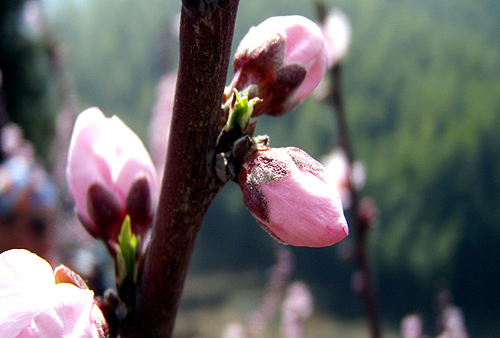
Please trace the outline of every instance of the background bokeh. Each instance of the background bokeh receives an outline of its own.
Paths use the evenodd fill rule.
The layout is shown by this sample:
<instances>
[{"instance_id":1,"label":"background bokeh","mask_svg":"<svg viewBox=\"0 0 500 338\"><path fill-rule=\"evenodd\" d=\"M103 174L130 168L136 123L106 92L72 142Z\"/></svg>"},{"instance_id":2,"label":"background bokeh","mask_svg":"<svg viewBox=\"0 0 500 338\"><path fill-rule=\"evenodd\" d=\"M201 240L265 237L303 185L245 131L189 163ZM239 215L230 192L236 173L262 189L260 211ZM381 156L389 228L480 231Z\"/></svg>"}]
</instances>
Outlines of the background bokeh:
<instances>
[{"instance_id":1,"label":"background bokeh","mask_svg":"<svg viewBox=\"0 0 500 338\"><path fill-rule=\"evenodd\" d=\"M370 252L384 325L397 329L402 316L418 311L426 320L426 331L434 335L435 297L440 290L451 290L456 304L463 309L471 337L497 337L500 330L500 244L500 121L500 2L496 0L329 0L326 6L343 10L351 21L353 32L349 53L343 63L343 81L347 115L356 159L364 163L368 172L363 195L373 196L380 216L370 235ZM165 0L43 0L41 6L51 37L62 47L65 71L70 75L67 84L75 91L78 110L97 105L109 116L118 114L147 143L150 118L157 94L156 88L161 76L176 69L178 43L175 34L181 1ZM234 184L227 184L210 209L199 236L190 271L191 280L201 282L187 287L185 307L191 309L206 303L218 303L225 297L224 286L232 291L264 283L267 269L275 262L273 240L259 228L242 203L239 188ZM0 68L3 74L2 90L7 118L20 124L49 170L54 164L50 152L61 95L45 38L23 9L27 1L4 0L0 6ZM363 318L363 305L351 288L352 265L341 260L342 250L348 250L349 238L343 244L321 249L293 248L295 259L294 279L301 279L311 285L317 311L348 321ZM260 118L256 133L270 135L272 146L298 146L319 160L333 150L337 140L337 130L331 106L309 97L296 111L281 118ZM282 0L240 0L233 50L249 28L274 15L300 14L317 21L314 2Z\"/></svg>"}]
</instances>

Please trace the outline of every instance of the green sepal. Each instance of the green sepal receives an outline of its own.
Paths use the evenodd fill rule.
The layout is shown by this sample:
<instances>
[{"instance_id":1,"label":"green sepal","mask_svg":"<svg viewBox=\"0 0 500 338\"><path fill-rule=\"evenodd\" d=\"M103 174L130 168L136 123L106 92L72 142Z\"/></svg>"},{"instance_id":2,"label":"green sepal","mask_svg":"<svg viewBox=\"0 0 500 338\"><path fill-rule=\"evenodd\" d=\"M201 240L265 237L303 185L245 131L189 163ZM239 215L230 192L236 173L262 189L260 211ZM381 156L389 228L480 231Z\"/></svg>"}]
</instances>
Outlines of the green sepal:
<instances>
[{"instance_id":1,"label":"green sepal","mask_svg":"<svg viewBox=\"0 0 500 338\"><path fill-rule=\"evenodd\" d=\"M261 101L258 97L248 100L248 94L245 90L241 95L236 89L233 89L234 93L233 104L231 108L228 120L225 127L225 130L230 130L233 126L237 124L240 126L240 130L243 132L245 131L248 125L250 119L252 115L254 105Z\"/></svg>"},{"instance_id":2,"label":"green sepal","mask_svg":"<svg viewBox=\"0 0 500 338\"><path fill-rule=\"evenodd\" d=\"M118 240L117 255L117 268L120 285L128 275L132 280L135 280L135 266L136 256L138 244L137 236L132 233L131 226L130 217L127 215L122 225Z\"/></svg>"}]
</instances>

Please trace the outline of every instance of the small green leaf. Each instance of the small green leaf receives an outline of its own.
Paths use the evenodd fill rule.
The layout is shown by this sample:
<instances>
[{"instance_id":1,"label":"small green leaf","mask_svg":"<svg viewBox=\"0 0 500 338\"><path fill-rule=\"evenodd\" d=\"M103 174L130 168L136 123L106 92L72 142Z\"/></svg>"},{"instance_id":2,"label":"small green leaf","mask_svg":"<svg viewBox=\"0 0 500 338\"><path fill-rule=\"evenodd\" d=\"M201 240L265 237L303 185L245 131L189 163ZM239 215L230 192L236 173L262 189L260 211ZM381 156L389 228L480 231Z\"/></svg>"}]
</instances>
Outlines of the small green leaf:
<instances>
[{"instance_id":1,"label":"small green leaf","mask_svg":"<svg viewBox=\"0 0 500 338\"><path fill-rule=\"evenodd\" d=\"M234 91L234 104L230 111L228 120L224 129L228 130L232 127L237 124L240 126L240 131L245 131L252 115L253 110L253 106L262 100L256 97L250 100L248 98L248 93L244 91L241 95L235 88Z\"/></svg>"},{"instance_id":2,"label":"small green leaf","mask_svg":"<svg viewBox=\"0 0 500 338\"><path fill-rule=\"evenodd\" d=\"M131 228L130 217L127 215L123 223L119 237L119 250L117 250L117 262L120 282L124 280L126 276L130 276L134 281L135 266L135 262L138 243L137 238L132 232Z\"/></svg>"},{"instance_id":3,"label":"small green leaf","mask_svg":"<svg viewBox=\"0 0 500 338\"><path fill-rule=\"evenodd\" d=\"M120 246L116 246L116 261L118 273L119 283L117 284L122 284L125 279L127 275L127 264L121 249Z\"/></svg>"}]
</instances>

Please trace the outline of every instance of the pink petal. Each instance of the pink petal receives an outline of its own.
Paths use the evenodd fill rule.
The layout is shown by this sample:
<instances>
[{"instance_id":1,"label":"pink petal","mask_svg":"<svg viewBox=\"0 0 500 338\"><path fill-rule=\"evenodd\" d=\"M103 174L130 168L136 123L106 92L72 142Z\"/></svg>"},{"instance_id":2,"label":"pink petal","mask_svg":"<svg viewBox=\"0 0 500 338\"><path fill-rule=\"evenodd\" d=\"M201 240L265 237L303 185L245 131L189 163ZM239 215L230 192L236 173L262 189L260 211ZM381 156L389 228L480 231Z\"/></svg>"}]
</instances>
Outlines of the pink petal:
<instances>
[{"instance_id":1,"label":"pink petal","mask_svg":"<svg viewBox=\"0 0 500 338\"><path fill-rule=\"evenodd\" d=\"M71 284L62 283L56 285L51 267L46 261L26 250L11 250L0 254L0 337L4 338L29 337L103 337L99 333L97 323L106 325L101 312L94 304L92 291L81 289Z\"/></svg>"},{"instance_id":2,"label":"pink petal","mask_svg":"<svg viewBox=\"0 0 500 338\"><path fill-rule=\"evenodd\" d=\"M55 285L51 267L46 261L34 254L26 250L15 249L4 252L0 256L0 336L4 338L16 337L20 331L30 323L32 317L39 311L40 305L37 300L39 295L44 293L47 288Z\"/></svg>"},{"instance_id":3,"label":"pink petal","mask_svg":"<svg viewBox=\"0 0 500 338\"><path fill-rule=\"evenodd\" d=\"M105 118L101 111L96 108L90 108L80 114L76 121L70 144L68 156L68 162L66 170L68 185L75 202L78 212L90 222L87 211L87 192L90 185L97 182L108 187L112 186L112 171L107 158L105 149L109 149L110 144L106 142L98 142L106 132ZM96 148L102 153L104 153L102 157L96 154Z\"/></svg>"},{"instance_id":4,"label":"pink petal","mask_svg":"<svg viewBox=\"0 0 500 338\"><path fill-rule=\"evenodd\" d=\"M328 56L328 64L330 68L335 65L344 58L347 53L350 44L352 32L350 21L346 14L339 10L335 10L329 14L325 21L325 24L323 30L325 38L325 44Z\"/></svg>"},{"instance_id":5,"label":"pink petal","mask_svg":"<svg viewBox=\"0 0 500 338\"><path fill-rule=\"evenodd\" d=\"M46 338L53 337L99 337L92 324L93 295L93 291L80 289L71 284L62 283L55 286L50 290L43 308L34 316L30 324L22 333L29 337Z\"/></svg>"},{"instance_id":6,"label":"pink petal","mask_svg":"<svg viewBox=\"0 0 500 338\"><path fill-rule=\"evenodd\" d=\"M313 21L301 16L287 16L286 18L290 25L285 29L286 39L286 52L285 61L287 64L298 63L305 67L307 71L307 75L303 82L291 100L300 102L311 94L321 81L326 71L328 61L324 42L324 38L320 28Z\"/></svg>"},{"instance_id":7,"label":"pink petal","mask_svg":"<svg viewBox=\"0 0 500 338\"><path fill-rule=\"evenodd\" d=\"M348 229L339 195L334 187L329 186L313 174L296 171L279 181L261 184L262 192L266 198L269 215L269 219L266 225L273 234L282 241L291 245L317 247L328 246L338 242L348 235Z\"/></svg>"},{"instance_id":8,"label":"pink petal","mask_svg":"<svg viewBox=\"0 0 500 338\"><path fill-rule=\"evenodd\" d=\"M150 189L153 196L152 200L156 203L156 198L158 187L158 182L156 170L148 153L144 145L137 135L129 128L117 117L113 116L110 121L113 126L113 134L121 141L117 145L117 149L119 149L119 153L117 162L115 182L116 187L126 198L131 187L138 178L146 177L150 183Z\"/></svg>"},{"instance_id":9,"label":"pink petal","mask_svg":"<svg viewBox=\"0 0 500 338\"><path fill-rule=\"evenodd\" d=\"M150 189L153 195L152 201L156 204L156 197L158 186L156 170L146 149L138 136L117 117L106 118L98 108L90 108L80 114L75 124L68 157L67 174L68 184L76 205L79 214L84 217L86 221L92 224L87 209L87 196L89 187L95 183L99 183L109 189L114 195L123 211L125 210L125 202L130 188L137 178L146 177L150 183Z\"/></svg>"}]
</instances>

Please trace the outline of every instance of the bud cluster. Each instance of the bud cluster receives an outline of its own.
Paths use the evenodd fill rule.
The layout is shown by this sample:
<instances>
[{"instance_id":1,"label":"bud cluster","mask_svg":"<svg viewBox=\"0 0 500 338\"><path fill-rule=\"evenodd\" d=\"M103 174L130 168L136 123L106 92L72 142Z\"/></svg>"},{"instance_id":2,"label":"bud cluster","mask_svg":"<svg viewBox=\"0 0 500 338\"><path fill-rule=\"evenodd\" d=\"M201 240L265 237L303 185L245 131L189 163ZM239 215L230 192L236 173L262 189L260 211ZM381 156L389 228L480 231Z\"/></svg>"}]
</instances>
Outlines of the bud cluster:
<instances>
[{"instance_id":1,"label":"bud cluster","mask_svg":"<svg viewBox=\"0 0 500 338\"><path fill-rule=\"evenodd\" d=\"M334 244L349 235L336 182L328 182L323 166L298 148L268 148L268 136L260 136L252 138L256 122L249 123L250 118L264 115L279 116L292 110L318 86L326 72L328 60L323 33L315 23L301 16L271 17L250 30L238 46L234 59L234 77L223 98L222 112L224 124L216 146L215 171L221 181L235 180L242 189L244 203L260 226L281 242L298 246L322 247Z\"/></svg>"}]
</instances>

